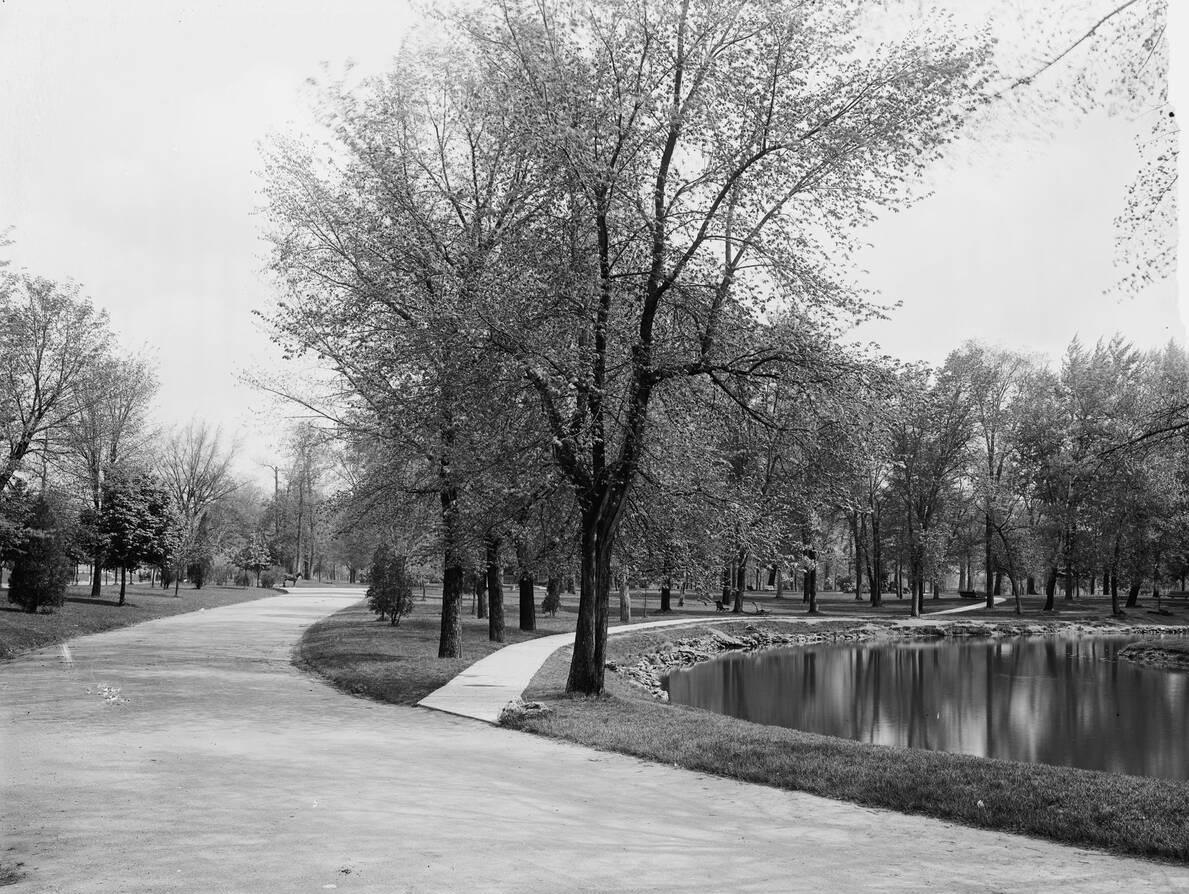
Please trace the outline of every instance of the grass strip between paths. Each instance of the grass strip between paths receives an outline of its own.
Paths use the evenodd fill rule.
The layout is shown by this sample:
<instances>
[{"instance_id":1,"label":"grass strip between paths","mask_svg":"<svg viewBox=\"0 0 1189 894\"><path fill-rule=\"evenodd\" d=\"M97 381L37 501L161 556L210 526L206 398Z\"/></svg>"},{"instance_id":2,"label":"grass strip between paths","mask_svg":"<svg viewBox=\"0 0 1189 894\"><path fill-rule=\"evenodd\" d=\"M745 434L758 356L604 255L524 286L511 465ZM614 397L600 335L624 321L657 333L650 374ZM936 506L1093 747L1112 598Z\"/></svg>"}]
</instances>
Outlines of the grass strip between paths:
<instances>
[{"instance_id":1,"label":"grass strip between paths","mask_svg":"<svg viewBox=\"0 0 1189 894\"><path fill-rule=\"evenodd\" d=\"M414 611L396 627L381 621L361 601L317 622L305 631L295 650L295 663L348 693L384 702L412 706L478 660L510 643L573 630L573 617L563 615L554 618L537 616L537 631L521 632L515 622L515 605L511 603L504 644L488 640L488 620L465 616L462 620L462 659L437 658L440 632L440 603L417 602Z\"/></svg>"},{"instance_id":2,"label":"grass strip between paths","mask_svg":"<svg viewBox=\"0 0 1189 894\"><path fill-rule=\"evenodd\" d=\"M748 722L707 711L662 703L611 671L607 675L607 695L599 698L574 698L563 695L569 659L567 648L549 658L524 696L548 706L548 713L508 716L504 724L516 729L713 774L910 814L919 814L976 827L1037 836L1068 844L1096 847L1120 853L1189 862L1189 783L1185 782L981 758L943 752L893 748ZM692 634L688 627L610 638L607 661L628 665L667 639L677 640Z\"/></svg>"}]
</instances>

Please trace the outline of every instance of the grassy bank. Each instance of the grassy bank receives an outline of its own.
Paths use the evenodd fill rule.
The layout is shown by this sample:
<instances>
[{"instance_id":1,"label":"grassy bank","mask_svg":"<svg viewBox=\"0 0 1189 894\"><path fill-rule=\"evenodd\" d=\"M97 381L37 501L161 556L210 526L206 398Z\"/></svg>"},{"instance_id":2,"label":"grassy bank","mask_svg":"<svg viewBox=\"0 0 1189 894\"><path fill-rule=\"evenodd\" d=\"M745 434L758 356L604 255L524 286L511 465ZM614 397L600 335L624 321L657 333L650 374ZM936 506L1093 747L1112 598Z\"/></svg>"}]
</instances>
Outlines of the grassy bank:
<instances>
[{"instance_id":1,"label":"grassy bank","mask_svg":"<svg viewBox=\"0 0 1189 894\"><path fill-rule=\"evenodd\" d=\"M516 603L511 599L506 607L506 643L493 643L488 638L488 620L463 615L462 659L437 658L440 629L440 601L417 602L413 613L402 620L399 628L377 620L361 601L309 627L296 648L295 662L346 692L388 703L410 705L439 688L471 664L507 644L539 636L570 631L574 626L573 616L567 613L554 618L538 615L536 632L528 633L518 630Z\"/></svg>"},{"instance_id":2,"label":"grassy bank","mask_svg":"<svg viewBox=\"0 0 1189 894\"><path fill-rule=\"evenodd\" d=\"M69 588L65 604L48 613L28 613L6 601L6 593L0 596L0 659L9 658L24 652L66 641L74 637L123 627L150 620L198 610L218 607L275 595L271 589L206 587L199 590L183 585L176 598L173 591L139 585L129 585L126 590L126 604L118 606L119 588L115 585L103 588L98 600L90 596L90 587L74 586Z\"/></svg>"},{"instance_id":3,"label":"grassy bank","mask_svg":"<svg viewBox=\"0 0 1189 894\"><path fill-rule=\"evenodd\" d=\"M747 722L709 712L662 703L615 673L607 673L607 697L582 699L563 696L568 657L565 650L547 661L525 696L551 708L547 714L509 717L506 722L513 728L691 769L901 812L925 815L972 826L1030 835L1129 854L1189 862L1189 783L995 760L924 750L890 748ZM669 639L687 638L692 631L682 629L609 639L608 661L627 668Z\"/></svg>"},{"instance_id":4,"label":"grassy bank","mask_svg":"<svg viewBox=\"0 0 1189 894\"><path fill-rule=\"evenodd\" d=\"M1155 640L1131 645L1121 651L1120 657L1132 661L1178 671L1189 671L1189 640Z\"/></svg>"}]
</instances>

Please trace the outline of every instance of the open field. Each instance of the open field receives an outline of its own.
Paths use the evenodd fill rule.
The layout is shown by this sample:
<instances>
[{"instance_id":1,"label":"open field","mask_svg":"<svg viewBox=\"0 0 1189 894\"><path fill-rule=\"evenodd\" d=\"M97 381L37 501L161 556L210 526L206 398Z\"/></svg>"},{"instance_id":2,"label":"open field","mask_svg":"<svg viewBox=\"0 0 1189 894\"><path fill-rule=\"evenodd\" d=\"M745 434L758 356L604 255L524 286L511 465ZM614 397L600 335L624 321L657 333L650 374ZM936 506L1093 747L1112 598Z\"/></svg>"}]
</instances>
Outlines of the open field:
<instances>
[{"instance_id":1,"label":"open field","mask_svg":"<svg viewBox=\"0 0 1189 894\"><path fill-rule=\"evenodd\" d=\"M74 637L105 631L163 617L227 605L275 595L275 591L268 589L206 586L199 590L183 584L176 598L172 590L129 583L124 606L118 606L119 584L105 586L98 601L90 596L90 586L70 586L65 604L50 613L29 613L7 602L6 591L0 598L0 659L10 658L23 652L62 642Z\"/></svg>"}]
</instances>

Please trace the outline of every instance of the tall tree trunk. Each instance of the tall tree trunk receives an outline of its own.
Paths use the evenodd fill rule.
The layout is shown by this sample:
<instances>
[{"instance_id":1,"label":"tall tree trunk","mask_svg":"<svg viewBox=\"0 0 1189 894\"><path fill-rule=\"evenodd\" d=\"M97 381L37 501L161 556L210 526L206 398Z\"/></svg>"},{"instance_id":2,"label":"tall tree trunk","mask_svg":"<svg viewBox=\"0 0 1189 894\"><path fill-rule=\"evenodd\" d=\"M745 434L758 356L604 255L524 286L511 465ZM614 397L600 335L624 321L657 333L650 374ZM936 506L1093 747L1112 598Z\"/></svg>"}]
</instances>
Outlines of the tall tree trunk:
<instances>
[{"instance_id":1,"label":"tall tree trunk","mask_svg":"<svg viewBox=\"0 0 1189 894\"><path fill-rule=\"evenodd\" d=\"M783 567L779 563L776 567L776 578L775 582L776 590L774 598L777 599L783 599L784 585Z\"/></svg>"},{"instance_id":2,"label":"tall tree trunk","mask_svg":"<svg viewBox=\"0 0 1189 894\"><path fill-rule=\"evenodd\" d=\"M505 642L505 625L502 583L502 572L499 561L499 552L500 542L498 538L488 536L485 542L486 573L489 619L489 640L493 642Z\"/></svg>"},{"instance_id":3,"label":"tall tree trunk","mask_svg":"<svg viewBox=\"0 0 1189 894\"><path fill-rule=\"evenodd\" d=\"M1112 614L1117 615L1121 614L1118 597L1118 567L1120 552L1120 548L1121 534L1117 533L1114 542L1111 563L1110 575L1111 579L1111 594Z\"/></svg>"},{"instance_id":4,"label":"tall tree trunk","mask_svg":"<svg viewBox=\"0 0 1189 894\"><path fill-rule=\"evenodd\" d=\"M660 613L664 614L672 612L671 603L671 597L672 581L671 574L665 573L661 579L660 596Z\"/></svg>"},{"instance_id":5,"label":"tall tree trunk","mask_svg":"<svg viewBox=\"0 0 1189 894\"><path fill-rule=\"evenodd\" d=\"M488 585L486 572L476 574L475 586L476 604L476 616L479 620L488 618L488 600L487 595Z\"/></svg>"},{"instance_id":6,"label":"tall tree trunk","mask_svg":"<svg viewBox=\"0 0 1189 894\"><path fill-rule=\"evenodd\" d=\"M805 595L808 602L808 614L815 615L819 613L817 597L817 566L816 551L811 548L806 551L808 566L805 572Z\"/></svg>"},{"instance_id":7,"label":"tall tree trunk","mask_svg":"<svg viewBox=\"0 0 1189 894\"><path fill-rule=\"evenodd\" d=\"M126 575L127 570L125 566L121 565L120 570L121 575L120 580L120 588L118 605L122 607L125 603L125 597Z\"/></svg>"},{"instance_id":8,"label":"tall tree trunk","mask_svg":"<svg viewBox=\"0 0 1189 894\"><path fill-rule=\"evenodd\" d=\"M93 559L90 594L92 598L98 598L101 593L101 571L103 560L103 556L101 552L97 551Z\"/></svg>"},{"instance_id":9,"label":"tall tree trunk","mask_svg":"<svg viewBox=\"0 0 1189 894\"><path fill-rule=\"evenodd\" d=\"M579 600L574 649L565 691L571 693L593 695L603 692L606 637L610 579L610 564L613 539L609 524L589 510L584 513L582 526L579 583Z\"/></svg>"},{"instance_id":10,"label":"tall tree trunk","mask_svg":"<svg viewBox=\"0 0 1189 894\"><path fill-rule=\"evenodd\" d=\"M739 614L743 613L743 605L746 582L748 555L747 550L740 550L736 564L735 583L733 593L733 613Z\"/></svg>"},{"instance_id":11,"label":"tall tree trunk","mask_svg":"<svg viewBox=\"0 0 1189 894\"><path fill-rule=\"evenodd\" d=\"M519 629L523 631L536 631L535 577L532 572L526 569L522 569L519 579ZM547 592L552 592L556 579L552 576L548 578Z\"/></svg>"},{"instance_id":12,"label":"tall tree trunk","mask_svg":"<svg viewBox=\"0 0 1189 894\"><path fill-rule=\"evenodd\" d=\"M1130 583L1125 607L1130 608L1135 608L1138 604L1138 598L1142 583L1142 578L1140 579L1133 579Z\"/></svg>"},{"instance_id":13,"label":"tall tree trunk","mask_svg":"<svg viewBox=\"0 0 1189 894\"><path fill-rule=\"evenodd\" d=\"M631 603L631 597L628 580L628 571L625 569L621 571L621 576L619 594L619 615L621 623L626 624L630 624L632 620Z\"/></svg>"},{"instance_id":14,"label":"tall tree trunk","mask_svg":"<svg viewBox=\"0 0 1189 894\"><path fill-rule=\"evenodd\" d=\"M464 577L463 558L460 546L458 492L451 476L449 458L451 454L454 440L453 431L447 425L441 433L443 451L439 466L439 499L441 510L441 520L443 567L441 618L438 658L462 658L462 593Z\"/></svg>"},{"instance_id":15,"label":"tall tree trunk","mask_svg":"<svg viewBox=\"0 0 1189 894\"><path fill-rule=\"evenodd\" d=\"M854 558L854 575L855 601L863 601L863 580L864 564L863 550L864 546L858 522L860 515L856 512L851 516Z\"/></svg>"},{"instance_id":16,"label":"tall tree trunk","mask_svg":"<svg viewBox=\"0 0 1189 894\"><path fill-rule=\"evenodd\" d=\"M990 497L987 496L984 514L984 564L986 577L985 592L985 608L994 609L994 595L998 595L998 588L993 591L992 581L993 552L992 548L993 534L993 525L991 516ZM1000 585L996 579L996 588Z\"/></svg>"}]
</instances>

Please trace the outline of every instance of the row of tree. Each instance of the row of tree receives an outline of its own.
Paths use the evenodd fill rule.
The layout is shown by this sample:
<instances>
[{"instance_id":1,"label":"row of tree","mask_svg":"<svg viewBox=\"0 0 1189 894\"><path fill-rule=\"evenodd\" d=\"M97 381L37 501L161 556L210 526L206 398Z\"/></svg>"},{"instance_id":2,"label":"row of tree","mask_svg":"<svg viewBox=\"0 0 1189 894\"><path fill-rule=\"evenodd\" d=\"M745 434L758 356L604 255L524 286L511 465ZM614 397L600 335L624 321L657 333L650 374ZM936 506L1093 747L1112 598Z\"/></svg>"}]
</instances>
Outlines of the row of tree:
<instances>
[{"instance_id":1,"label":"row of tree","mask_svg":"<svg viewBox=\"0 0 1189 894\"><path fill-rule=\"evenodd\" d=\"M104 313L83 296L78 286L3 268L0 275L0 560L13 567L9 598L30 610L59 603L79 564L91 566L91 596L99 597L105 570L118 574L123 605L128 573L140 568L176 591L183 578L200 587L209 580L269 578L270 571L316 577L345 565L351 577L369 559L374 542L358 543L339 525L339 510L326 495L338 473L335 458L308 428L296 427L272 464L274 491L267 495L233 475L234 445L227 443L218 429L200 421L169 431L151 424L157 381L152 362L120 346ZM41 581L30 590L21 581Z\"/></svg>"},{"instance_id":2,"label":"row of tree","mask_svg":"<svg viewBox=\"0 0 1189 894\"><path fill-rule=\"evenodd\" d=\"M767 0L562 3L504 1L438 21L433 37L408 48L392 72L359 85L327 84L323 118L330 140L281 142L267 162L274 263L282 298L266 320L288 356L307 355L329 373L321 389L262 383L328 418L354 463L349 506L405 556L435 550L444 584L439 655L459 655L463 588L487 586L492 637L503 636L499 571L510 558L520 571L522 624L532 624L532 580L575 570L580 605L568 689L588 694L602 690L609 592L631 572L660 580L665 603L676 578L720 581L739 611L748 567L802 568L812 611L828 518L847 516L876 595L890 536L900 537L917 614L926 583L950 554L956 508L981 496L994 565L1018 581L1028 562L1014 532L1023 512L1007 499L1007 476L1039 466L1038 457L1006 461L998 432L986 458L995 489L972 471L976 427L979 386L950 369L904 368L854 347L841 336L874 312L848 281L846 261L866 221L913 200L920 172L954 139L962 123L1012 89L994 70L987 33L955 31L942 17L927 17L903 33L876 21L864 3ZM1087 540L1068 521L1058 568L1082 567ZM1037 509L1035 531L1057 517Z\"/></svg>"}]
</instances>

